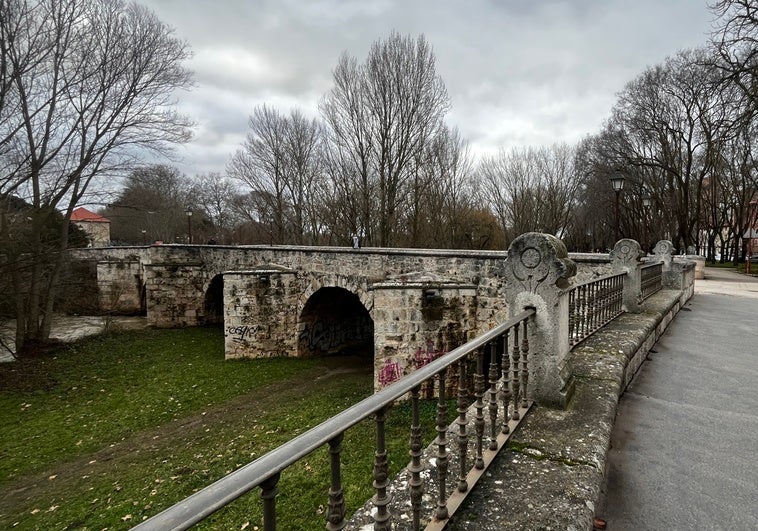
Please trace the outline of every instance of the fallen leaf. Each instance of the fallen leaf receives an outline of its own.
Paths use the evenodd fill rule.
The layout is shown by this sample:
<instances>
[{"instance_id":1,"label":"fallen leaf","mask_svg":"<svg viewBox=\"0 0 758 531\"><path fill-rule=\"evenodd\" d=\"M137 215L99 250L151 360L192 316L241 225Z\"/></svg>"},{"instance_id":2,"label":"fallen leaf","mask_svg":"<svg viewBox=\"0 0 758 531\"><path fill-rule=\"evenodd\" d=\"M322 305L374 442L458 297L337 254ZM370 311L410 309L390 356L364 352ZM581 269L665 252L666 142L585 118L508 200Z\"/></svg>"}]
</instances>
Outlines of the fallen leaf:
<instances>
[{"instance_id":1,"label":"fallen leaf","mask_svg":"<svg viewBox=\"0 0 758 531\"><path fill-rule=\"evenodd\" d=\"M121 518L123 522L131 519L132 517L132 515L130 514L128 514Z\"/></svg>"}]
</instances>

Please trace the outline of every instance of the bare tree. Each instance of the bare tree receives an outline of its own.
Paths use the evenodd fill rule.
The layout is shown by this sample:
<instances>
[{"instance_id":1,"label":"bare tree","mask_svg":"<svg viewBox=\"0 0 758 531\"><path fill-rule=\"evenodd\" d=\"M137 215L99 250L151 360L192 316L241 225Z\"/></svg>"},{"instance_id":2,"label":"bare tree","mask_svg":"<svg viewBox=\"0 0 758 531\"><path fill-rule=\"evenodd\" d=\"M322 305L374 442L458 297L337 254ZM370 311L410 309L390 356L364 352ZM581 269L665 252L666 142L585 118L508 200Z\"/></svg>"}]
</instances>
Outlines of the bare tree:
<instances>
[{"instance_id":1,"label":"bare tree","mask_svg":"<svg viewBox=\"0 0 758 531\"><path fill-rule=\"evenodd\" d=\"M111 239L120 244L136 244L163 241L168 243L185 242L188 230L185 209L189 206L197 210L197 196L190 181L174 167L163 165L150 165L135 169L125 178L123 187L116 197L101 213L112 221Z\"/></svg>"},{"instance_id":2,"label":"bare tree","mask_svg":"<svg viewBox=\"0 0 758 531\"><path fill-rule=\"evenodd\" d=\"M335 179L346 179L334 183L334 189L343 195L342 200L355 202L358 218L355 222L368 241L384 246L392 245L399 223L402 206L411 192L417 162L443 128L443 119L449 108L449 99L443 82L436 72L434 53L423 36L414 39L393 33L385 41L379 40L372 45L365 63L359 65L356 59L344 53L334 71L334 86L321 102L321 110L329 129L330 159L334 168L330 173Z\"/></svg>"},{"instance_id":3,"label":"bare tree","mask_svg":"<svg viewBox=\"0 0 758 531\"><path fill-rule=\"evenodd\" d=\"M720 90L706 51L700 49L683 51L661 64L650 68L626 86L620 94L604 133L607 158L623 169L630 180L652 195L661 209L670 211L675 218L670 235L676 247L681 250L698 243L703 194L702 190L705 179L714 172L718 158L719 146L733 133L734 105L727 91Z\"/></svg>"},{"instance_id":4,"label":"bare tree","mask_svg":"<svg viewBox=\"0 0 758 531\"><path fill-rule=\"evenodd\" d=\"M718 0L710 4L710 8L717 18L711 41L715 52L715 60L710 63L720 72L722 82L736 86L746 104L741 107L748 113L744 116L748 118L753 115L758 107L758 4L753 0Z\"/></svg>"},{"instance_id":5,"label":"bare tree","mask_svg":"<svg viewBox=\"0 0 758 531\"><path fill-rule=\"evenodd\" d=\"M574 221L573 216L580 184L574 168L574 149L564 145L555 145L549 148L525 148L499 151L498 155L486 157L481 161L478 169L483 197L499 220L508 241L525 232L534 231L546 232L563 237L570 229Z\"/></svg>"},{"instance_id":6,"label":"bare tree","mask_svg":"<svg viewBox=\"0 0 758 531\"><path fill-rule=\"evenodd\" d=\"M142 148L160 152L189 137L189 121L172 110L175 90L189 87L192 76L181 64L188 56L187 48L149 9L119 0L4 0L4 10L18 15L0 20L5 74L12 80L3 96L15 113L3 112L0 136L3 140L0 195L16 194L32 204L29 263L11 268L8 274L16 275L18 290L18 327L16 337L19 349L49 336L52 313L68 232L69 215L100 176L114 177L132 163ZM66 222L57 238L44 246L41 237L45 222L57 210L64 212ZM48 259L51 250L55 259Z\"/></svg>"},{"instance_id":7,"label":"bare tree","mask_svg":"<svg viewBox=\"0 0 758 531\"><path fill-rule=\"evenodd\" d=\"M239 194L238 186L234 182L218 173L210 173L206 175L198 175L193 179L192 190L192 199L187 203L196 205L199 214L208 226L199 228L208 234L200 234L206 237L198 242L206 241L218 243L229 244L233 242L233 233L235 226L242 222L242 218L235 207L235 199Z\"/></svg>"},{"instance_id":8,"label":"bare tree","mask_svg":"<svg viewBox=\"0 0 758 531\"><path fill-rule=\"evenodd\" d=\"M246 184L251 190L255 199L259 201L260 221L267 217L271 224L271 243L314 243L320 233L319 208L317 203L322 186L321 153L322 139L321 128L316 120L307 120L299 110L292 110L287 117L276 110L264 105L255 109L249 120L250 131L243 145L232 157L227 169L228 174Z\"/></svg>"},{"instance_id":9,"label":"bare tree","mask_svg":"<svg viewBox=\"0 0 758 531\"><path fill-rule=\"evenodd\" d=\"M472 163L467 144L462 138L458 130L442 127L423 152L416 157L406 200L404 204L404 214L399 216L403 230L398 230L398 243L411 247L446 248L457 246L470 247L474 239L470 233L465 237L462 222L464 215L472 206L473 196L471 188L472 170Z\"/></svg>"}]
</instances>

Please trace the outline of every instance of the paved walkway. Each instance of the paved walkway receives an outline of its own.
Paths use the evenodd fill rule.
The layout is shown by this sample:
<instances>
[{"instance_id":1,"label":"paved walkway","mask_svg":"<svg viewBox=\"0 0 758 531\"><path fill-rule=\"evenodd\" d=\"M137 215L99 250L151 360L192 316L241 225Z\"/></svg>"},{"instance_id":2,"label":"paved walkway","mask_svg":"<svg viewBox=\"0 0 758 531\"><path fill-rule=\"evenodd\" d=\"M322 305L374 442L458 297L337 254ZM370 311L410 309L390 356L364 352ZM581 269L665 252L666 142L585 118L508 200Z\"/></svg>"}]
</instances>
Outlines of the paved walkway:
<instances>
[{"instance_id":1,"label":"paved walkway","mask_svg":"<svg viewBox=\"0 0 758 531\"><path fill-rule=\"evenodd\" d=\"M706 268L706 279L696 281L694 298L678 316L661 339L620 401L608 459L608 482L605 509L597 513L606 519L608 530L751 530L758 529L758 279L723 270Z\"/></svg>"}]
</instances>

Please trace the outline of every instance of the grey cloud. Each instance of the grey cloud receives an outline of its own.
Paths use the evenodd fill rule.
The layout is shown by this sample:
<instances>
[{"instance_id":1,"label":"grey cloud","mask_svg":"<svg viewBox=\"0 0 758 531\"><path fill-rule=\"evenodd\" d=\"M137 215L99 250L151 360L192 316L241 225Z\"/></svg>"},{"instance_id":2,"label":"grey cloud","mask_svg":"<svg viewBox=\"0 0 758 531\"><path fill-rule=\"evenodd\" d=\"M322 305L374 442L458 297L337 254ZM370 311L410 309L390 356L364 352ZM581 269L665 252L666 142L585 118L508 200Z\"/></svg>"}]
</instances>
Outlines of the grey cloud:
<instances>
[{"instance_id":1,"label":"grey cloud","mask_svg":"<svg viewBox=\"0 0 758 531\"><path fill-rule=\"evenodd\" d=\"M470 139L474 152L491 151L499 146L575 141L598 128L613 104L614 94L649 65L655 64L682 48L705 43L711 17L704 0L615 0L493 1L350 0L283 1L263 0L151 0L144 2L191 44L196 54L192 67L196 69L198 86L190 97L182 96L182 108L198 121L197 149L189 149L192 166L221 165L215 169L222 172L227 158L245 136L248 116L255 105L267 102L285 111L299 104L308 115L316 115L318 98L331 86L331 73L343 49L362 60L372 42L394 30L415 35L423 33L435 49L439 74L444 78L454 106L449 121ZM223 149L229 150L221 163Z\"/></svg>"}]
</instances>

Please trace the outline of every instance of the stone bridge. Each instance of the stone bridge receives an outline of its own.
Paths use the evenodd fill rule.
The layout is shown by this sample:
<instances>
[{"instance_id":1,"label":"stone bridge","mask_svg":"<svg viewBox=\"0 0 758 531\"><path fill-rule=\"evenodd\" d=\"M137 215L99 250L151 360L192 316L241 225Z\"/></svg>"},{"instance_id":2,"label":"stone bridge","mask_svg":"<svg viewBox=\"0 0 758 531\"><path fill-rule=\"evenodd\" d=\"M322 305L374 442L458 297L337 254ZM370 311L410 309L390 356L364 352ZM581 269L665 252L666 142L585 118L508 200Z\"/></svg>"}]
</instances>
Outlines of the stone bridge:
<instances>
[{"instance_id":1,"label":"stone bridge","mask_svg":"<svg viewBox=\"0 0 758 531\"><path fill-rule=\"evenodd\" d=\"M171 327L223 324L226 357L308 356L338 353L373 355L377 388L384 385L502 322L507 316L504 270L507 251L416 250L412 249L258 246L231 247L227 246L158 245L146 247L100 248L72 250L73 259L90 263L96 272L101 312L146 314L150 326ZM571 255L579 266L579 280L607 271L607 256Z\"/></svg>"}]
</instances>

